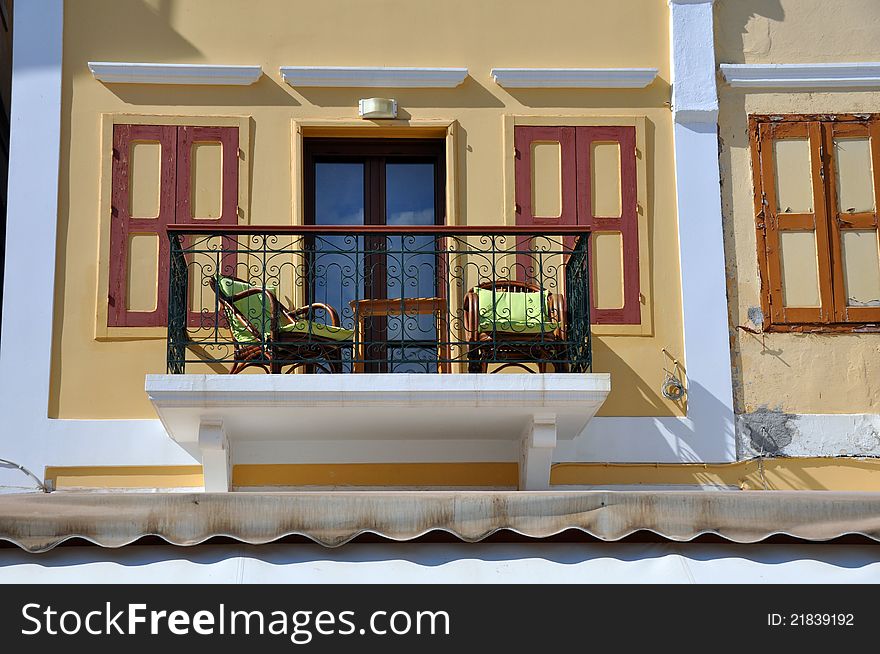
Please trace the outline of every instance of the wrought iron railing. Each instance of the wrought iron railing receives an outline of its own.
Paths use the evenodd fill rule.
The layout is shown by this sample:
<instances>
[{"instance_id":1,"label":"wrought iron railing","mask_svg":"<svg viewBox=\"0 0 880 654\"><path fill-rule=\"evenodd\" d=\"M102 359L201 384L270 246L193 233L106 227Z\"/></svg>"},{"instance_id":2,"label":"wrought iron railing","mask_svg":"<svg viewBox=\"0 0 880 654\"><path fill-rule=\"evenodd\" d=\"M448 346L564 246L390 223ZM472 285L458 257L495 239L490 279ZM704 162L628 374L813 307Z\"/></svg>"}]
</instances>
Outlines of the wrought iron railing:
<instances>
[{"instance_id":1,"label":"wrought iron railing","mask_svg":"<svg viewBox=\"0 0 880 654\"><path fill-rule=\"evenodd\" d=\"M199 227L169 226L170 268L167 357L167 372L235 372L258 367L268 372L345 373L372 372L493 372L510 367L537 372L588 372L591 366L589 233L572 227L543 232L528 228L436 227Z\"/></svg>"}]
</instances>

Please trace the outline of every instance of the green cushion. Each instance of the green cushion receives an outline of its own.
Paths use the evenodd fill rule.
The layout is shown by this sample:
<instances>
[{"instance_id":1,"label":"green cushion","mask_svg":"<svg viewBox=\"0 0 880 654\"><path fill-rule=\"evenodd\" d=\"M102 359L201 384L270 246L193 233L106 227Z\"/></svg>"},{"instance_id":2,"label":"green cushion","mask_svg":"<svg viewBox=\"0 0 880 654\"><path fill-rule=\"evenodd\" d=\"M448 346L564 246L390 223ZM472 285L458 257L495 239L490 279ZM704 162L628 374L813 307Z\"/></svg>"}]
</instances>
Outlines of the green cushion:
<instances>
[{"instance_id":1,"label":"green cushion","mask_svg":"<svg viewBox=\"0 0 880 654\"><path fill-rule=\"evenodd\" d=\"M528 334L551 333L559 327L559 322L549 320L548 291L524 292L511 292L499 290L476 288L479 307L479 331L484 332L506 332Z\"/></svg>"},{"instance_id":2,"label":"green cushion","mask_svg":"<svg viewBox=\"0 0 880 654\"><path fill-rule=\"evenodd\" d=\"M351 340L354 334L353 330L306 320L298 320L295 322L289 323L281 326L280 332L285 333L293 333L310 335L337 341L344 341Z\"/></svg>"},{"instance_id":3,"label":"green cushion","mask_svg":"<svg viewBox=\"0 0 880 654\"><path fill-rule=\"evenodd\" d=\"M251 326L268 340L271 334L271 302L265 293L256 293L234 302L235 307L246 317ZM308 334L336 341L344 341L352 339L354 331L307 320L298 320L292 323L282 314L280 318L281 323L280 332L288 333ZM238 315L226 312L233 338L238 342L256 342L253 335ZM228 297L260 286L220 276L218 282L221 293ZM269 285L268 290L275 293L277 285Z\"/></svg>"},{"instance_id":4,"label":"green cushion","mask_svg":"<svg viewBox=\"0 0 880 654\"><path fill-rule=\"evenodd\" d=\"M258 333L265 334L267 338L271 331L271 302L265 293L255 293L232 303ZM233 337L237 342L251 342L255 340L253 335L242 321L240 316L227 311L227 316ZM252 288L260 288L259 286L221 276L218 283L221 293L228 298Z\"/></svg>"}]
</instances>

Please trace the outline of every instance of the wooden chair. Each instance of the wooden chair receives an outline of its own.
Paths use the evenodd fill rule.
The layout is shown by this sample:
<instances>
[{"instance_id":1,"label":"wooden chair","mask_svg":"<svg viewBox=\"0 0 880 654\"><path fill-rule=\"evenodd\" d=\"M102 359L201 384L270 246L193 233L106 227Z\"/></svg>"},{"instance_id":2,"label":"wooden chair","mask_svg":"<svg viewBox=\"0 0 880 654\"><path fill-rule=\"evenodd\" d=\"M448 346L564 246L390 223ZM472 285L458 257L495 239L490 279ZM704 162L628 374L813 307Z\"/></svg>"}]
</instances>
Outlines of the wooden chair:
<instances>
[{"instance_id":1,"label":"wooden chair","mask_svg":"<svg viewBox=\"0 0 880 654\"><path fill-rule=\"evenodd\" d=\"M568 349L566 341L567 310L563 294L555 294L528 283L511 280L496 280L478 285L467 293L464 300L464 322L468 351L468 372L487 372L489 363L500 362L501 366L495 372L509 366L515 366L533 372L527 364L536 364L540 373L546 372L548 362L553 362L555 372L568 372Z\"/></svg>"},{"instance_id":2,"label":"wooden chair","mask_svg":"<svg viewBox=\"0 0 880 654\"><path fill-rule=\"evenodd\" d=\"M282 305L271 290L233 277L220 276L209 281L221 305L234 341L234 358L231 374L236 374L250 366L256 366L276 375L286 366L292 366L288 372L300 366L313 365L327 372L342 373L342 349L351 346L354 332L340 326L338 314L334 308L322 303L316 303L291 311ZM315 310L323 310L329 318L329 324L314 321Z\"/></svg>"}]
</instances>

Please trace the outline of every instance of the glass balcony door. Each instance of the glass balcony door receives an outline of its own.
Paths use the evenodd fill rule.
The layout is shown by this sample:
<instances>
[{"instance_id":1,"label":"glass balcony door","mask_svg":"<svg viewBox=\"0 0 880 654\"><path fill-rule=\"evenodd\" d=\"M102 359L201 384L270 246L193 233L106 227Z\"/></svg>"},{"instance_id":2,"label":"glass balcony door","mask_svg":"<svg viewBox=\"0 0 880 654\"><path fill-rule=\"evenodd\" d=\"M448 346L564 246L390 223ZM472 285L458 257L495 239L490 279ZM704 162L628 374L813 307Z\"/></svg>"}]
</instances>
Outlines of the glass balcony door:
<instances>
[{"instance_id":1,"label":"glass balcony door","mask_svg":"<svg viewBox=\"0 0 880 654\"><path fill-rule=\"evenodd\" d=\"M343 326L357 330L362 347L352 355L364 360L353 368L373 372L437 371L437 315L419 312L426 304L418 301L438 297L438 256L433 235L405 234L357 236L349 234L316 236L314 244L310 301L328 304L339 313ZM304 146L306 223L321 226L359 226L370 225L394 227L427 226L444 223L444 150L442 140L378 140L307 139Z\"/></svg>"}]
</instances>

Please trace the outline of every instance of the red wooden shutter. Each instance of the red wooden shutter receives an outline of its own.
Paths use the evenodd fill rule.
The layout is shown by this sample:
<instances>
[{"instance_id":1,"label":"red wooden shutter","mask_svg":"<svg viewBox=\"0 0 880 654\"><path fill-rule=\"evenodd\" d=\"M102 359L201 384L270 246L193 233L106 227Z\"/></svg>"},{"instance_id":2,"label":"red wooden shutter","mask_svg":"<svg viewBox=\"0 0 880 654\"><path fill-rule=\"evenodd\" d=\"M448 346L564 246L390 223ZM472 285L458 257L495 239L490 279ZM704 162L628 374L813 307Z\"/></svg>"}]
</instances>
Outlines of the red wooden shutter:
<instances>
[{"instance_id":1,"label":"red wooden shutter","mask_svg":"<svg viewBox=\"0 0 880 654\"><path fill-rule=\"evenodd\" d=\"M622 241L623 282L623 306L619 308L596 308L596 275L591 275L591 293L593 304L590 321L596 324L637 324L641 323L636 164L635 141L635 127L627 126L577 127L576 145L577 157L577 190L578 224L589 227L592 235L598 232L620 233ZM594 142L617 142L620 149L620 216L594 216L592 192L592 147ZM591 238L590 260L593 261L594 238Z\"/></svg>"},{"instance_id":2,"label":"red wooden shutter","mask_svg":"<svg viewBox=\"0 0 880 654\"><path fill-rule=\"evenodd\" d=\"M112 203L108 308L108 326L141 327L166 325L167 319L169 259L169 243L165 227L170 224L203 224L210 228L217 225L236 225L238 217L238 127L191 127L136 125L115 125L114 132L112 178ZM130 263L130 238L136 234L158 235L156 307L150 311L135 311L128 308L129 269ZM202 218L193 215L193 145L201 142L220 143L222 154L220 216ZM139 142L158 143L160 147L159 208L157 216L132 216L132 147ZM236 255L232 253L223 255L222 273L234 274ZM199 325L199 311L190 311L189 325ZM234 239L223 238L224 250L234 251Z\"/></svg>"},{"instance_id":3,"label":"red wooden shutter","mask_svg":"<svg viewBox=\"0 0 880 654\"><path fill-rule=\"evenodd\" d=\"M515 197L516 225L521 226L547 227L547 233L551 235L553 226L577 225L575 127L516 126L514 130L515 146ZM558 215L538 215L533 190L534 163L532 159L535 144L558 144L560 156L559 202L560 206ZM517 257L516 278L521 281L540 284L538 266L533 256L520 253ZM530 237L517 237L517 250L528 250L530 246ZM573 247L575 238L566 236L563 241L567 247Z\"/></svg>"},{"instance_id":4,"label":"red wooden shutter","mask_svg":"<svg viewBox=\"0 0 880 654\"><path fill-rule=\"evenodd\" d=\"M166 226L174 222L175 211L176 165L176 126L115 125L113 139L111 232L108 304L108 326L140 327L165 325L167 316L168 264L169 245L165 231ZM135 234L158 234L158 254L157 297L156 308L151 311L132 311L127 308L130 237ZM160 147L159 207L157 216L132 216L132 148L137 142L158 143Z\"/></svg>"},{"instance_id":5,"label":"red wooden shutter","mask_svg":"<svg viewBox=\"0 0 880 654\"><path fill-rule=\"evenodd\" d=\"M204 225L209 228L221 225L238 225L238 150L239 140L237 127L207 127L183 126L178 129L178 150L177 199L176 224ZM195 216L194 197L197 181L194 174L193 150L196 144L219 144L221 148L221 192L219 217L207 217ZM217 305L203 306L192 306L194 290L190 289L189 298L188 327L213 327L217 314ZM235 238L223 237L222 242L223 253L220 264L222 274L234 275L236 266ZM208 277L213 276L215 266L214 262L190 261L191 272L190 283L205 285ZM185 248L189 239L184 238L182 242ZM203 298L199 304L204 305L209 301ZM207 262L210 268L203 267Z\"/></svg>"},{"instance_id":6,"label":"red wooden shutter","mask_svg":"<svg viewBox=\"0 0 880 654\"><path fill-rule=\"evenodd\" d=\"M514 135L516 156L515 165L516 225L577 225L575 137L575 127L544 127L516 126ZM541 142L558 143L560 148L561 162L561 213L556 216L543 216L535 215L532 193L532 145Z\"/></svg>"},{"instance_id":7,"label":"red wooden shutter","mask_svg":"<svg viewBox=\"0 0 880 654\"><path fill-rule=\"evenodd\" d=\"M238 127L200 127L184 126L179 128L178 139L178 163L176 224L184 224L233 225L237 224L238 199ZM193 146L199 143L219 143L222 149L222 185L221 214L219 218L207 217L198 217L193 215Z\"/></svg>"}]
</instances>

